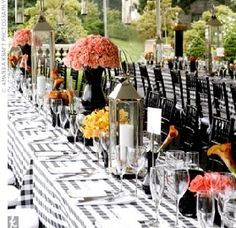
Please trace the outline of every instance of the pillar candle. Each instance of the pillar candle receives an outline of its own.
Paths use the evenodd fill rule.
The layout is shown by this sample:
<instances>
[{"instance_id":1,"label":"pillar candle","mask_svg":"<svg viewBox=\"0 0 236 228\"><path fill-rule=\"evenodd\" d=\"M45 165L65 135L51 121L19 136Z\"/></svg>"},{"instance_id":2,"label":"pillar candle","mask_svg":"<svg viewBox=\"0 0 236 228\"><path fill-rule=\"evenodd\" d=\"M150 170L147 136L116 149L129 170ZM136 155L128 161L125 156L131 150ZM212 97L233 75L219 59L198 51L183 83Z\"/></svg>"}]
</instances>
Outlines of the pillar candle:
<instances>
[{"instance_id":1,"label":"pillar candle","mask_svg":"<svg viewBox=\"0 0 236 228\"><path fill-rule=\"evenodd\" d=\"M44 76L38 76L37 79L37 94L40 95L44 95L46 91L46 77Z\"/></svg>"},{"instance_id":2,"label":"pillar candle","mask_svg":"<svg viewBox=\"0 0 236 228\"><path fill-rule=\"evenodd\" d=\"M119 129L119 137L120 153L120 159L122 160L126 160L126 148L129 147L133 147L134 145L134 126L130 124L120 124Z\"/></svg>"}]
</instances>

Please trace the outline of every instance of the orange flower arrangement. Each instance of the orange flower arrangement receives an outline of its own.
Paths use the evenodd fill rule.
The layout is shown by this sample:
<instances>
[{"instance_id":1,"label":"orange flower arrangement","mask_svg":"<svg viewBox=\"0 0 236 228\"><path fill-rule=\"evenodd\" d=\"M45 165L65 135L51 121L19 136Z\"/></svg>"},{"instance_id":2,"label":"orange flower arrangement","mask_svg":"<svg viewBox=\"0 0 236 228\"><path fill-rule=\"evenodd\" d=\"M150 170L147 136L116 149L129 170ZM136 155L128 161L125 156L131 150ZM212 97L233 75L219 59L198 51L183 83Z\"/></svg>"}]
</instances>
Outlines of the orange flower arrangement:
<instances>
[{"instance_id":1,"label":"orange flower arrangement","mask_svg":"<svg viewBox=\"0 0 236 228\"><path fill-rule=\"evenodd\" d=\"M169 130L169 132L166 138L162 144L159 148L157 152L155 153L158 153L165 149L165 147L166 147L171 143L173 139L177 137L179 133L178 134L178 130L177 130L174 125L170 125Z\"/></svg>"},{"instance_id":2,"label":"orange flower arrangement","mask_svg":"<svg viewBox=\"0 0 236 228\"><path fill-rule=\"evenodd\" d=\"M232 174L236 177L236 162L233 158L232 152L231 143L226 143L224 144L220 144L211 146L208 150L207 155L209 156L213 154L218 155L222 160L228 168Z\"/></svg>"},{"instance_id":3,"label":"orange flower arrangement","mask_svg":"<svg viewBox=\"0 0 236 228\"><path fill-rule=\"evenodd\" d=\"M93 112L85 117L83 121L83 134L85 138L99 137L99 131L102 131L107 132L109 129L109 107L107 106L102 109L93 111ZM120 117L120 123L127 123L128 119L128 114L125 110L121 109L119 113Z\"/></svg>"},{"instance_id":4,"label":"orange flower arrangement","mask_svg":"<svg viewBox=\"0 0 236 228\"><path fill-rule=\"evenodd\" d=\"M8 57L8 61L10 65L13 69L16 69L20 62L22 58L22 55L9 55Z\"/></svg>"}]
</instances>

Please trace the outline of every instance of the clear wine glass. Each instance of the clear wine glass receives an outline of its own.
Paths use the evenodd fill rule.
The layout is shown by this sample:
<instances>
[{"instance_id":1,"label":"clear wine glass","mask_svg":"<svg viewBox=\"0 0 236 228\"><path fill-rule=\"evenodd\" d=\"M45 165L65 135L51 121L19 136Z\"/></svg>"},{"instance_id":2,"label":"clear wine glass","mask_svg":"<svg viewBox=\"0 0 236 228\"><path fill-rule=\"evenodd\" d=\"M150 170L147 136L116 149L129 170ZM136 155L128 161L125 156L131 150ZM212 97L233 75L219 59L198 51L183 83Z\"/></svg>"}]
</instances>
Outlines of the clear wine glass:
<instances>
[{"instance_id":1,"label":"clear wine glass","mask_svg":"<svg viewBox=\"0 0 236 228\"><path fill-rule=\"evenodd\" d=\"M227 227L234 227L232 223L236 224L236 206L232 206L234 204L236 205L236 179L231 173L225 172L215 172L217 173L212 173L213 178L218 176L217 181L217 183L215 179L215 188L218 187L217 192L216 189L213 189L213 192L216 198L217 202L217 208L219 213L221 217L221 226L222 228L226 227L223 225L227 225Z\"/></svg>"},{"instance_id":2,"label":"clear wine glass","mask_svg":"<svg viewBox=\"0 0 236 228\"><path fill-rule=\"evenodd\" d=\"M122 195L123 193L123 177L126 172L127 166L127 147L125 147L117 145L116 148L116 152L115 150L116 156L116 168L117 172L120 176L120 188L119 195Z\"/></svg>"},{"instance_id":3,"label":"clear wine glass","mask_svg":"<svg viewBox=\"0 0 236 228\"><path fill-rule=\"evenodd\" d=\"M95 129L96 133L95 135L97 135L93 137L93 145L95 152L96 152L98 161L99 161L102 150L100 136L101 138L101 135L100 130L96 130Z\"/></svg>"},{"instance_id":4,"label":"clear wine glass","mask_svg":"<svg viewBox=\"0 0 236 228\"><path fill-rule=\"evenodd\" d=\"M145 158L146 152L146 148L143 146L138 146L134 148L128 147L128 155L127 153L128 164L131 168L135 170L136 181L135 184L135 195L137 198L137 189L138 175L140 171L144 166L146 161L146 156Z\"/></svg>"},{"instance_id":5,"label":"clear wine glass","mask_svg":"<svg viewBox=\"0 0 236 228\"><path fill-rule=\"evenodd\" d=\"M70 129L70 133L71 133L74 139L74 146L76 143L76 139L78 131L78 126L76 122L77 114L75 113L70 113L69 116Z\"/></svg>"},{"instance_id":6,"label":"clear wine glass","mask_svg":"<svg viewBox=\"0 0 236 228\"><path fill-rule=\"evenodd\" d=\"M180 168L176 169L173 170L174 178L174 188L176 199L176 218L175 227L179 227L179 202L182 197L187 190L189 185L190 179L190 178L189 174L188 169L183 167L184 168L178 169Z\"/></svg>"},{"instance_id":7,"label":"clear wine glass","mask_svg":"<svg viewBox=\"0 0 236 228\"><path fill-rule=\"evenodd\" d=\"M58 107L63 104L63 103L62 99L55 99L51 98L49 101L50 106L52 110L55 115L56 124L55 127L57 129L59 127L58 122L59 108Z\"/></svg>"},{"instance_id":8,"label":"clear wine glass","mask_svg":"<svg viewBox=\"0 0 236 228\"><path fill-rule=\"evenodd\" d=\"M62 129L65 129L65 126L68 119L67 118L68 114L67 116L66 112L69 112L68 107L68 106L61 104L63 105L60 105L58 106L59 112L60 126L61 124Z\"/></svg>"},{"instance_id":9,"label":"clear wine glass","mask_svg":"<svg viewBox=\"0 0 236 228\"><path fill-rule=\"evenodd\" d=\"M109 149L110 141L109 135L109 131L103 130L101 130L100 133L101 134L100 141L103 152L104 163L105 169L106 167L106 171L110 176L111 174L111 169L112 165L111 154Z\"/></svg>"},{"instance_id":10,"label":"clear wine glass","mask_svg":"<svg viewBox=\"0 0 236 228\"><path fill-rule=\"evenodd\" d=\"M215 214L215 207L214 198L210 191L201 191L197 193L197 218L199 223L202 228L206 228L213 227L214 218Z\"/></svg>"},{"instance_id":11,"label":"clear wine glass","mask_svg":"<svg viewBox=\"0 0 236 228\"><path fill-rule=\"evenodd\" d=\"M162 197L164 192L165 184L165 173L166 166L162 164L159 164L155 167L151 167L150 170L150 189L152 197L152 199L155 203L156 214L156 218L155 220L151 222L150 227L160 227L159 210L159 206L161 202Z\"/></svg>"},{"instance_id":12,"label":"clear wine glass","mask_svg":"<svg viewBox=\"0 0 236 228\"><path fill-rule=\"evenodd\" d=\"M168 150L165 154L165 161L168 168L169 169L175 169L183 167L185 162L185 152L181 150Z\"/></svg>"}]
</instances>

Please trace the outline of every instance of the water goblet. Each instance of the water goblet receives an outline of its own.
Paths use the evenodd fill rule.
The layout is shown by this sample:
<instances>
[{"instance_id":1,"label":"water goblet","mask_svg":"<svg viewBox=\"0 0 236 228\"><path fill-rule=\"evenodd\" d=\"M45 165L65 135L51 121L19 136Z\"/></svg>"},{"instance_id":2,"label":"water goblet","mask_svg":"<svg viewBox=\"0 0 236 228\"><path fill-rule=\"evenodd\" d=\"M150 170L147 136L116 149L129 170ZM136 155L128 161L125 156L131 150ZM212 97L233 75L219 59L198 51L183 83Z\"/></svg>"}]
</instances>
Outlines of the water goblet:
<instances>
[{"instance_id":1,"label":"water goblet","mask_svg":"<svg viewBox=\"0 0 236 228\"><path fill-rule=\"evenodd\" d=\"M117 172L120 176L120 188L119 195L122 195L123 193L123 177L126 172L127 166L127 147L117 145L116 148L115 152L116 158L115 156L116 164L116 170Z\"/></svg>"},{"instance_id":2,"label":"water goblet","mask_svg":"<svg viewBox=\"0 0 236 228\"><path fill-rule=\"evenodd\" d=\"M180 170L178 166L178 169L174 169L173 171L174 177L174 189L176 200L176 218L175 227L179 227L179 203L181 198L185 193L187 190L189 185L190 179L189 173L187 168L183 167Z\"/></svg>"},{"instance_id":3,"label":"water goblet","mask_svg":"<svg viewBox=\"0 0 236 228\"><path fill-rule=\"evenodd\" d=\"M199 152L197 151L188 151L187 153L186 151L185 160L186 166L190 169L199 169Z\"/></svg>"},{"instance_id":4,"label":"water goblet","mask_svg":"<svg viewBox=\"0 0 236 228\"><path fill-rule=\"evenodd\" d=\"M144 166L146 161L146 156L145 158L146 152L146 148L143 146L138 146L134 148L128 147L128 152L127 156L128 164L131 168L135 170L135 177L136 175L135 182L135 195L137 198L137 189L138 175L140 171Z\"/></svg>"},{"instance_id":5,"label":"water goblet","mask_svg":"<svg viewBox=\"0 0 236 228\"><path fill-rule=\"evenodd\" d=\"M55 116L56 123L55 127L56 129L60 126L58 124L58 120L59 108L58 107L63 104L63 103L62 99L57 99L51 98L49 101L50 106Z\"/></svg>"},{"instance_id":6,"label":"water goblet","mask_svg":"<svg viewBox=\"0 0 236 228\"><path fill-rule=\"evenodd\" d=\"M213 227L214 218L215 212L215 207L214 198L211 192L212 191L201 191L197 193L197 218L200 225L203 228Z\"/></svg>"},{"instance_id":7,"label":"water goblet","mask_svg":"<svg viewBox=\"0 0 236 228\"><path fill-rule=\"evenodd\" d=\"M175 169L183 167L185 162L185 152L181 150L168 150L165 154L165 160L166 164L168 167L168 169Z\"/></svg>"},{"instance_id":8,"label":"water goblet","mask_svg":"<svg viewBox=\"0 0 236 228\"><path fill-rule=\"evenodd\" d=\"M151 222L150 227L160 227L159 214L159 206L164 192L165 184L165 175L166 171L165 170L166 166L162 164L159 164L155 167L151 167L150 170L150 188L152 199L155 203L156 216L155 220Z\"/></svg>"}]
</instances>

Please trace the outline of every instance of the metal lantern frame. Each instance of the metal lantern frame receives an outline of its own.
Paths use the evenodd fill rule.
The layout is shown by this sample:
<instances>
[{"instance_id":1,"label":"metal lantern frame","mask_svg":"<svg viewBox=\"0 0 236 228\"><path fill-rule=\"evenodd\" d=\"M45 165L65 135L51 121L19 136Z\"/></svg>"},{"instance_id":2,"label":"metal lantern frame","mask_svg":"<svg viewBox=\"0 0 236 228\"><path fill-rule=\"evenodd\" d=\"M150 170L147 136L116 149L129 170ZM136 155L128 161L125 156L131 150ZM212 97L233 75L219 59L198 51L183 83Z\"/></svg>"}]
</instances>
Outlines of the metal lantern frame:
<instances>
[{"instance_id":1,"label":"metal lantern frame","mask_svg":"<svg viewBox=\"0 0 236 228\"><path fill-rule=\"evenodd\" d=\"M135 89L131 84L128 79L118 84L111 93L108 98L109 100L109 127L110 147L109 149L111 158L110 161L111 161L116 149L117 144L118 145L126 147L130 146L131 147L135 147L143 145L143 107L144 103L143 98L139 95ZM121 123L120 118L120 110L123 110L128 113L128 118L127 123ZM123 140L126 140L127 145L123 144Z\"/></svg>"},{"instance_id":2,"label":"metal lantern frame","mask_svg":"<svg viewBox=\"0 0 236 228\"><path fill-rule=\"evenodd\" d=\"M24 23L24 0L15 0L15 23L18 24Z\"/></svg>"},{"instance_id":3,"label":"metal lantern frame","mask_svg":"<svg viewBox=\"0 0 236 228\"><path fill-rule=\"evenodd\" d=\"M212 74L212 47L215 43L216 48L220 46L220 37L222 24L218 19L216 16L214 10L213 12L210 19L207 23L206 31L207 31L206 37L208 40L208 70L209 74ZM214 42L214 40L216 37L216 42Z\"/></svg>"},{"instance_id":4,"label":"metal lantern frame","mask_svg":"<svg viewBox=\"0 0 236 228\"><path fill-rule=\"evenodd\" d=\"M37 76L42 75L48 77L46 78L51 77L51 72L55 65L55 38L54 29L49 24L46 19L44 14L43 5L43 4L40 0L41 6L41 8L39 17L37 22L33 28L32 31L32 53L31 57L32 65L32 80L35 84L37 80ZM39 44L40 41L40 46Z\"/></svg>"}]
</instances>

